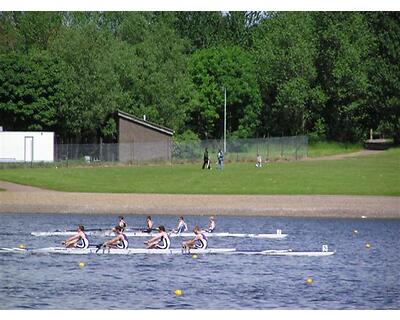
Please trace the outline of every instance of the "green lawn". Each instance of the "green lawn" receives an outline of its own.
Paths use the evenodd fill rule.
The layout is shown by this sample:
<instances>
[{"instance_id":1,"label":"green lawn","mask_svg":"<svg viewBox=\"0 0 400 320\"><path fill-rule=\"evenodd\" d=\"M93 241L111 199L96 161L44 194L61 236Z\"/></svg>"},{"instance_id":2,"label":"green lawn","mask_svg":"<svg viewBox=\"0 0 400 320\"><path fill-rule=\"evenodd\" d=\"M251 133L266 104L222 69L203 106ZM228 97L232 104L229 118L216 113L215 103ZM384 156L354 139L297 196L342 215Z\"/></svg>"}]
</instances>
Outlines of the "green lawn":
<instances>
[{"instance_id":1,"label":"green lawn","mask_svg":"<svg viewBox=\"0 0 400 320\"><path fill-rule=\"evenodd\" d=\"M81 192L142 193L203 194L329 194L366 195L400 195L400 148L389 150L381 154L362 157L331 161L310 161L274 162L258 170L253 163L226 163L224 171L218 171L215 167L210 171L201 169L202 163L167 166L84 167L66 168L36 168L6 169L0 170L0 180L64 191Z\"/></svg>"}]
</instances>

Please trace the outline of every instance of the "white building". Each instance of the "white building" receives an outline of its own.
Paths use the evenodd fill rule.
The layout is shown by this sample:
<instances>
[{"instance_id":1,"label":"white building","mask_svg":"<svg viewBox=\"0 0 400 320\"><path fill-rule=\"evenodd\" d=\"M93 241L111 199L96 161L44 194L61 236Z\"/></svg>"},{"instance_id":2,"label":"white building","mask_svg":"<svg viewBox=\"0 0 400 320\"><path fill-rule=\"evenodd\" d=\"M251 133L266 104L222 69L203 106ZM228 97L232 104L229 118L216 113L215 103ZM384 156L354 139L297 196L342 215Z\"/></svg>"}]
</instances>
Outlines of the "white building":
<instances>
[{"instance_id":1,"label":"white building","mask_svg":"<svg viewBox=\"0 0 400 320\"><path fill-rule=\"evenodd\" d=\"M0 131L0 162L54 162L54 132L26 132L4 131Z\"/></svg>"}]
</instances>

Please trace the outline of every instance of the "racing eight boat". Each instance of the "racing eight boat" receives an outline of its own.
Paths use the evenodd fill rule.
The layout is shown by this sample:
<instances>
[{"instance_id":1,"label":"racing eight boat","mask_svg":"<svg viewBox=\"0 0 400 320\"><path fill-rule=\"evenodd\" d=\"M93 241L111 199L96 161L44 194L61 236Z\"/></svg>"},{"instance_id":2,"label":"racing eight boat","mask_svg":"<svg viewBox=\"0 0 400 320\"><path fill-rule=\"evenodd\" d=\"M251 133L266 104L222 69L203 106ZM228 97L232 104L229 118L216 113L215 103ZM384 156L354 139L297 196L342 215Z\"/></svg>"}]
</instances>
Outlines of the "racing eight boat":
<instances>
[{"instance_id":1,"label":"racing eight boat","mask_svg":"<svg viewBox=\"0 0 400 320\"><path fill-rule=\"evenodd\" d=\"M287 234L283 234L281 230L277 229L276 233L266 234L242 233L232 233L228 232L212 233L206 232L207 237L228 237L251 238L278 239L283 239L287 237ZM68 236L75 235L77 231L65 231L55 230L57 231L41 232L31 232L31 235L36 236ZM150 233L141 231L124 231L125 235L129 237L145 237L154 236L155 232ZM113 231L109 230L100 231L96 230L97 231L86 231L85 234L92 236L99 236L110 237L115 235ZM193 237L193 233L187 232L180 233L176 233L170 232L169 235L171 237Z\"/></svg>"}]
</instances>

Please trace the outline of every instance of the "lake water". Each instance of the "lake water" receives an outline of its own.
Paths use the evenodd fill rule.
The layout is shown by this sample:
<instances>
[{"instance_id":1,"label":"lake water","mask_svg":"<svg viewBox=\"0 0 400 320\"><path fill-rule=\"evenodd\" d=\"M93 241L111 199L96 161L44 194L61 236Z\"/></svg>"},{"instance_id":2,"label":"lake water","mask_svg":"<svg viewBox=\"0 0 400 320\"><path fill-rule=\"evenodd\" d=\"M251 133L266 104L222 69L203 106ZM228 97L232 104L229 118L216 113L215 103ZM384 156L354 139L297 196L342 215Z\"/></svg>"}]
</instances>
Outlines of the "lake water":
<instances>
[{"instance_id":1,"label":"lake water","mask_svg":"<svg viewBox=\"0 0 400 320\"><path fill-rule=\"evenodd\" d=\"M10 254L0 254L0 309L217 309L396 309L400 308L400 257L399 250L400 220L337 219L286 218L258 217L217 217L217 231L244 233L275 233L278 228L289 235L285 240L274 240L243 238L209 238L210 247L234 247L240 250L293 249L297 251L320 251L324 243L337 253L327 257L281 257L238 255L199 255L196 260L189 255L102 255ZM117 216L95 215L11 215L0 215L0 247L16 247L22 244L30 248L57 246L66 237L32 237L30 231L49 231L57 229L74 229L79 224L84 224L86 228L114 226ZM177 217L167 216L152 216L156 225L162 224L169 228L176 226ZM209 217L189 216L185 219L190 229L196 224L206 227ZM126 220L130 227L144 226L145 216L128 216ZM130 238L130 247L143 247L144 238ZM181 240L172 237L172 247L180 247ZM104 239L91 237L92 243L100 243ZM181 297L174 294L176 289L182 290ZM313 278L313 284L306 284L307 278ZM86 263L84 268L79 267L80 262ZM371 248L365 248L368 242Z\"/></svg>"}]
</instances>

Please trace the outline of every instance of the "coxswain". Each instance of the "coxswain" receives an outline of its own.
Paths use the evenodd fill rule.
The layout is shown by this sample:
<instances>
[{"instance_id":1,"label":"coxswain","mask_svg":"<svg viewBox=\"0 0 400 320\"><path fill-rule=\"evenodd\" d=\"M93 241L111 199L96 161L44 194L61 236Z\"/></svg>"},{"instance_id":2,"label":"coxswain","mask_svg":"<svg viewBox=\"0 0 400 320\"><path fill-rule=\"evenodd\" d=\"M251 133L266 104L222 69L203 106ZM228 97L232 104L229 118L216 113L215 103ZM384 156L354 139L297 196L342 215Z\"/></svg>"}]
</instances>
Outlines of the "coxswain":
<instances>
[{"instance_id":1,"label":"coxswain","mask_svg":"<svg viewBox=\"0 0 400 320\"><path fill-rule=\"evenodd\" d=\"M188 230L187 224L185 222L183 216L181 216L181 218L180 216L178 220L178 224L176 228L177 229L173 229L173 232L179 234Z\"/></svg>"},{"instance_id":2,"label":"coxswain","mask_svg":"<svg viewBox=\"0 0 400 320\"><path fill-rule=\"evenodd\" d=\"M182 243L182 247L186 249L206 249L208 246L208 241L206 236L201 232L201 228L200 227L196 225L193 230L194 234L195 234L195 238L191 240L185 241Z\"/></svg>"},{"instance_id":3,"label":"coxswain","mask_svg":"<svg viewBox=\"0 0 400 320\"><path fill-rule=\"evenodd\" d=\"M126 249L128 248L129 244L127 236L123 233L123 227L122 229L119 225L114 228L117 235L112 239L110 240L105 242L102 246L103 247L109 248Z\"/></svg>"},{"instance_id":4,"label":"coxswain","mask_svg":"<svg viewBox=\"0 0 400 320\"><path fill-rule=\"evenodd\" d=\"M147 228L144 230L142 231L144 232L151 233L153 230L153 222L151 216L148 216L146 219L146 224Z\"/></svg>"},{"instance_id":5,"label":"coxswain","mask_svg":"<svg viewBox=\"0 0 400 320\"><path fill-rule=\"evenodd\" d=\"M147 249L169 249L170 247L170 240L169 236L166 232L164 226L161 225L157 228L159 233L152 238L151 239L144 242L147 246Z\"/></svg>"},{"instance_id":6,"label":"coxswain","mask_svg":"<svg viewBox=\"0 0 400 320\"><path fill-rule=\"evenodd\" d=\"M215 221L214 215L213 217L212 215L209 219L209 225L207 230L206 228L206 232L212 233L214 230L216 226Z\"/></svg>"},{"instance_id":7,"label":"coxswain","mask_svg":"<svg viewBox=\"0 0 400 320\"><path fill-rule=\"evenodd\" d=\"M62 243L63 244L64 244L66 248L71 248L75 247L76 248L85 249L89 247L89 241L84 231L84 227L83 225L79 225L77 229L77 234L69 238Z\"/></svg>"}]
</instances>

